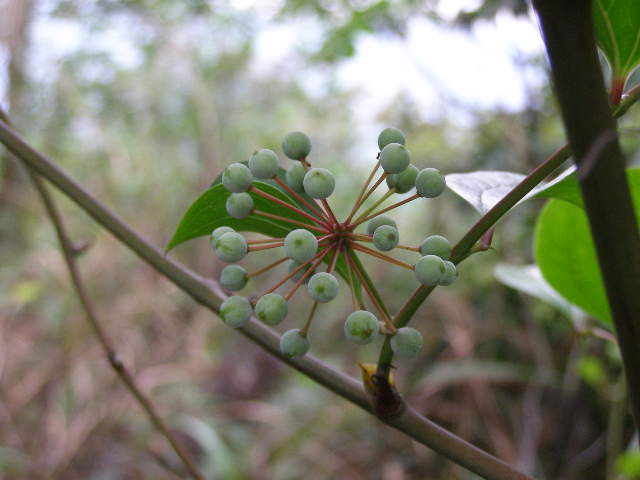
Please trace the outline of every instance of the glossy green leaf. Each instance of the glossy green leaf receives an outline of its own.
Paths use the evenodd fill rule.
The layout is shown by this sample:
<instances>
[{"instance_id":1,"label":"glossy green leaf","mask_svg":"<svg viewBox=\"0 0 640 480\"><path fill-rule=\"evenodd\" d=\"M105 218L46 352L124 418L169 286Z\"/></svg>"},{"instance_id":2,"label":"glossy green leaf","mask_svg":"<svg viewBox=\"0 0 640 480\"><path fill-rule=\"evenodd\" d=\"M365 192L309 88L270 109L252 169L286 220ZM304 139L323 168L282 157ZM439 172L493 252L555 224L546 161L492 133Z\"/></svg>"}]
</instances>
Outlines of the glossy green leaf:
<instances>
[{"instance_id":1,"label":"glossy green leaf","mask_svg":"<svg viewBox=\"0 0 640 480\"><path fill-rule=\"evenodd\" d=\"M584 208L583 201L579 185L576 177L572 170L564 173L570 173L569 175L563 174L557 179L542 187L534 192L533 198L554 198L567 201L579 207ZM630 188L635 202L635 197L637 197L640 191L640 168L629 168L626 172Z\"/></svg>"},{"instance_id":2,"label":"glossy green leaf","mask_svg":"<svg viewBox=\"0 0 640 480\"><path fill-rule=\"evenodd\" d=\"M568 300L603 322L611 325L611 317L591 236L587 218L583 209L565 201L554 199L549 201L538 218L535 235L535 257L544 277L551 286Z\"/></svg>"},{"instance_id":3,"label":"glossy green leaf","mask_svg":"<svg viewBox=\"0 0 640 480\"><path fill-rule=\"evenodd\" d=\"M222 184L218 183L212 186L193 203L184 216L166 249L168 251L178 245L194 238L209 235L216 227L227 226L239 231L259 233L274 237L284 237L288 232L297 227L284 221L274 220L252 214L245 219L239 220L229 216L226 211L225 204L230 194ZM282 206L266 199L252 192L255 209L303 222L309 222L305 217ZM292 200L278 188L263 182L254 181L255 187L290 204L294 204Z\"/></svg>"},{"instance_id":4,"label":"glossy green leaf","mask_svg":"<svg viewBox=\"0 0 640 480\"><path fill-rule=\"evenodd\" d=\"M552 181L537 188L532 191L530 196L525 198L554 198L566 201L582 208L583 204L582 196L577 179L574 172L575 168L569 169Z\"/></svg>"},{"instance_id":5,"label":"glossy green leaf","mask_svg":"<svg viewBox=\"0 0 640 480\"><path fill-rule=\"evenodd\" d=\"M536 261L546 279L552 287L567 299L600 320L610 324L611 319L609 310L586 215L583 209L566 201L554 199L547 204L538 218L535 237L535 253ZM626 170L638 222L640 223L640 168Z\"/></svg>"},{"instance_id":6,"label":"glossy green leaf","mask_svg":"<svg viewBox=\"0 0 640 480\"><path fill-rule=\"evenodd\" d=\"M446 175L447 187L475 208L480 214L484 214L491 209L527 177L522 174L505 171L474 171L466 173L456 173ZM533 198L561 198L581 206L582 200L574 174L575 168L571 167L563 172L554 179L548 182L543 182L527 194L518 204Z\"/></svg>"},{"instance_id":7,"label":"glossy green leaf","mask_svg":"<svg viewBox=\"0 0 640 480\"><path fill-rule=\"evenodd\" d=\"M614 78L625 79L640 63L640 2L636 0L593 0L594 24L598 44L606 56L611 66Z\"/></svg>"}]
</instances>

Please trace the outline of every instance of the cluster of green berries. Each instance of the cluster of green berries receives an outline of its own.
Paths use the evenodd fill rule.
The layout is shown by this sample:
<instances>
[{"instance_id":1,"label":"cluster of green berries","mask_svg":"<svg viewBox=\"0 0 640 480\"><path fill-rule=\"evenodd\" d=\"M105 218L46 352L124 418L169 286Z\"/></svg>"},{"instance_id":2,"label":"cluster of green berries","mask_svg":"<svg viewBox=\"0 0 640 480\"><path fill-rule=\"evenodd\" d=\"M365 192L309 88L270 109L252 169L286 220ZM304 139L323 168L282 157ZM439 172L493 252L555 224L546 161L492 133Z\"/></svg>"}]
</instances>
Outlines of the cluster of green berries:
<instances>
[{"instance_id":1,"label":"cluster of green berries","mask_svg":"<svg viewBox=\"0 0 640 480\"><path fill-rule=\"evenodd\" d=\"M440 235L429 236L417 247L402 246L397 225L391 217L375 213L366 218L364 213L350 224L351 216L343 223L337 222L326 201L335 190L336 183L333 174L328 169L311 167L307 160L312 147L309 139L303 132L291 132L285 138L281 145L285 156L294 161L286 171L284 183L278 178L279 162L277 154L269 149L256 150L246 163L232 163L222 173L222 183L229 193L226 203L227 214L236 219L244 219L253 213L257 215L252 194L261 195L254 187L254 180L275 180L291 196L300 199L303 193L315 201L323 201L324 209L316 203L324 217L318 214L315 228L294 228L282 239L273 239L279 243L264 248L282 247L289 262L287 278L253 302L242 295L229 296L221 306L220 315L228 325L238 328L246 324L253 314L264 324L275 326L284 321L288 313L288 299L304 283L309 296L316 304L331 302L339 295L339 281L332 272L337 257L343 253L347 264L349 242L370 242L379 252L389 252L401 246L420 253L420 258L411 266L417 280L424 286L451 285L457 277L456 267L450 260L452 248L448 240ZM378 164L385 173L364 197L365 186L354 207L353 215L384 177L390 194L405 194L415 189L414 198L433 198L439 196L447 186L444 176L434 168L419 169L411 164L411 156L405 145L404 133L394 128L385 128L378 137ZM392 335L390 345L397 355L411 357L419 354L423 343L422 335L414 328L404 327L396 329L386 316L383 322L361 304L346 319L344 326L345 337L357 345L369 344L381 335ZM215 253L223 262L230 263L221 272L220 283L227 290L237 292L244 289L250 276L242 266L234 264L244 258L251 248L244 236L229 227L223 226L212 231L210 240ZM302 356L308 352L310 345L307 335L309 320L303 328L289 330L281 336L280 350L290 357ZM287 280L295 283L293 289L285 296L273 291ZM335 255L327 271L316 272L322 261L330 260L331 256L324 257L330 247ZM391 257L361 245L360 250L383 259ZM356 227L366 221L366 235L353 233Z\"/></svg>"}]
</instances>

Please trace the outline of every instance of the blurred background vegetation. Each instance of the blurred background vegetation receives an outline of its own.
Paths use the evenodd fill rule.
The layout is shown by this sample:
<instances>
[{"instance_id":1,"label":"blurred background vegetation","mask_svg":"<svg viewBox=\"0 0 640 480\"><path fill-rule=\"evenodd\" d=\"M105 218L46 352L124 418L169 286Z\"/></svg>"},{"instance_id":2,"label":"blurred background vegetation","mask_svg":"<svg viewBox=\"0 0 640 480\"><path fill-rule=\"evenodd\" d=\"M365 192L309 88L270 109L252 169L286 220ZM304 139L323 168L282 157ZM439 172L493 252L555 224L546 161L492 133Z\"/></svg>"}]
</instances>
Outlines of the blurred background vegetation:
<instances>
[{"instance_id":1,"label":"blurred background vegetation","mask_svg":"<svg viewBox=\"0 0 640 480\"><path fill-rule=\"evenodd\" d=\"M159 247L165 245L185 210L228 162L245 160L257 147L278 148L288 130L307 131L313 142L312 162L332 169L340 178L332 203L343 215L376 156L376 133L387 124L404 130L417 167L434 166L447 173L493 168L526 173L563 142L563 132L547 82L543 49L525 33L536 30L535 20L523 0L448 1L424 0L274 0L265 2L198 0L0 0L0 100L21 132ZM94 301L122 357L209 479L466 479L474 477L280 364L202 309L126 250L68 201L56 194L74 239L90 244L80 263ZM498 226L493 251L475 256L460 267L461 278L454 287L438 289L413 319L427 344L418 360L397 362L397 383L412 405L452 431L542 479L640 479L640 457L627 449L633 440L616 345L588 333L561 310L500 284L493 274L497 263L530 265L533 228L540 201L518 207ZM73 294L53 231L21 167L0 149L0 479L128 479L181 477L180 463L109 368ZM396 212L406 244L435 232L457 241L478 215L450 191L441 198ZM350 304L346 290L336 303L324 308L311 333L315 355L355 376L358 361L375 362L380 344L355 349L343 339L342 322ZM416 288L411 275L375 262L366 262L393 310ZM203 238L179 247L173 255L207 277L216 278L221 268ZM511 67L494 71L464 49L478 40L487 58L502 52ZM626 152L637 158L637 112L624 119ZM462 67L454 78L433 69L432 59L444 57ZM304 295L297 295L286 328L292 328L309 307ZM434 43L421 43L421 31L433 32ZM393 63L394 52L402 52L408 65ZM380 64L371 68L371 52L380 51Z\"/></svg>"}]
</instances>

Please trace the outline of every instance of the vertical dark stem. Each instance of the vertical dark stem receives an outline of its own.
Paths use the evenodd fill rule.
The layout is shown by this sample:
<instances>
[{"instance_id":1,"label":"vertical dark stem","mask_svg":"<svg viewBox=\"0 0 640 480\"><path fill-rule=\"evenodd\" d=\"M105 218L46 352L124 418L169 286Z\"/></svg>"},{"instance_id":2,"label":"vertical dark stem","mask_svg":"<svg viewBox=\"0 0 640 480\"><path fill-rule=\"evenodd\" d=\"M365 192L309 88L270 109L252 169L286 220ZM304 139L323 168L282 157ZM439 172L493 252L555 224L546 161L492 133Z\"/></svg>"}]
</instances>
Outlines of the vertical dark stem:
<instances>
[{"instance_id":1,"label":"vertical dark stem","mask_svg":"<svg viewBox=\"0 0 640 480\"><path fill-rule=\"evenodd\" d=\"M583 0L533 0L540 19L551 67L552 75L567 134L578 168L578 176L615 327L623 359L632 408L638 426L640 419L640 305L638 290L640 283L640 238L625 172L625 161L618 140L615 123L610 110L603 77L598 60L592 22L591 2Z\"/></svg>"}]
</instances>

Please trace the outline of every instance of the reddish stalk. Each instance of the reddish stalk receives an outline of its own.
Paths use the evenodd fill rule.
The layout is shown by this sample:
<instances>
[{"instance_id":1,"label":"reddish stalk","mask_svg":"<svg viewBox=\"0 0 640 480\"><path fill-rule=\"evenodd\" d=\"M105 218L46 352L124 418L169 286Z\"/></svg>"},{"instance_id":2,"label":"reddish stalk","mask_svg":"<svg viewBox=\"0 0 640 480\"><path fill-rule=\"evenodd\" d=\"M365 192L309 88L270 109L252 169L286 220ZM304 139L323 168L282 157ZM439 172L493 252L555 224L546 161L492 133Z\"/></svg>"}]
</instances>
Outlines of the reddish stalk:
<instances>
[{"instance_id":1,"label":"reddish stalk","mask_svg":"<svg viewBox=\"0 0 640 480\"><path fill-rule=\"evenodd\" d=\"M340 238L337 242L337 244L335 250L334 249L334 254L328 268L327 269L327 273L331 273L334 269L337 262L343 241L343 238Z\"/></svg>"},{"instance_id":2,"label":"reddish stalk","mask_svg":"<svg viewBox=\"0 0 640 480\"><path fill-rule=\"evenodd\" d=\"M619 104L624 90L626 79L625 77L621 77L613 76L610 89L609 99L611 104L615 106Z\"/></svg>"},{"instance_id":3,"label":"reddish stalk","mask_svg":"<svg viewBox=\"0 0 640 480\"><path fill-rule=\"evenodd\" d=\"M360 219L349 226L349 228L354 228L363 223L377 216L403 205L421 197L420 195L416 194L401 201L391 205L387 207L364 218Z\"/></svg>"},{"instance_id":4,"label":"reddish stalk","mask_svg":"<svg viewBox=\"0 0 640 480\"><path fill-rule=\"evenodd\" d=\"M247 244L250 245L263 244L268 243L272 243L280 241L284 241L284 238L269 238L267 239L251 240L247 241Z\"/></svg>"},{"instance_id":5,"label":"reddish stalk","mask_svg":"<svg viewBox=\"0 0 640 480\"><path fill-rule=\"evenodd\" d=\"M337 234L333 233L330 233L324 236L320 237L317 239L319 243L331 238L335 236Z\"/></svg>"},{"instance_id":6,"label":"reddish stalk","mask_svg":"<svg viewBox=\"0 0 640 480\"><path fill-rule=\"evenodd\" d=\"M279 242L272 244L255 246L251 245L248 246L248 252L252 252L271 249L274 248L278 248L283 246L285 242Z\"/></svg>"},{"instance_id":7,"label":"reddish stalk","mask_svg":"<svg viewBox=\"0 0 640 480\"><path fill-rule=\"evenodd\" d=\"M247 274L247 279L249 279L257 276L268 271L284 262L289 259L287 258L289 257L284 257L280 259L254 272Z\"/></svg>"},{"instance_id":8,"label":"reddish stalk","mask_svg":"<svg viewBox=\"0 0 640 480\"><path fill-rule=\"evenodd\" d=\"M382 174L374 184L367 192L360 201L360 204L357 206L356 211L363 205L370 196L377 188L387 176L387 172L383 172Z\"/></svg>"},{"instance_id":9,"label":"reddish stalk","mask_svg":"<svg viewBox=\"0 0 640 480\"><path fill-rule=\"evenodd\" d=\"M329 228L329 224L325 220L316 218L316 217L284 201L257 188L252 186L249 191L264 198L274 202L288 209L301 215L315 223L322 226Z\"/></svg>"},{"instance_id":10,"label":"reddish stalk","mask_svg":"<svg viewBox=\"0 0 640 480\"><path fill-rule=\"evenodd\" d=\"M299 333L302 337L306 337L312 321L313 320L318 306L318 302L314 300L311 310L303 327L301 328Z\"/></svg>"},{"instance_id":11,"label":"reddish stalk","mask_svg":"<svg viewBox=\"0 0 640 480\"><path fill-rule=\"evenodd\" d=\"M302 222L277 215L255 209L254 208L253 214L260 216L277 220L300 226L307 229L317 231L323 233L331 233L325 228L315 226Z\"/></svg>"},{"instance_id":12,"label":"reddish stalk","mask_svg":"<svg viewBox=\"0 0 640 480\"><path fill-rule=\"evenodd\" d=\"M325 211L328 212L330 218L332 223L334 224L332 225L336 227L340 224L339 223L336 217L327 200L325 199L321 200L321 202L324 207Z\"/></svg>"},{"instance_id":13,"label":"reddish stalk","mask_svg":"<svg viewBox=\"0 0 640 480\"><path fill-rule=\"evenodd\" d=\"M365 242L369 242L369 243L373 242L373 235L362 234L348 233L349 237L355 240ZM394 248L398 248L415 252L419 252L420 251L419 247L415 247L406 245L399 244Z\"/></svg>"},{"instance_id":14,"label":"reddish stalk","mask_svg":"<svg viewBox=\"0 0 640 480\"><path fill-rule=\"evenodd\" d=\"M363 185L349 215L346 220L344 224L349 224L353 216L356 212L360 205L360 202L366 190L378 169L380 165L380 161L378 160L375 165L366 181Z\"/></svg>"},{"instance_id":15,"label":"reddish stalk","mask_svg":"<svg viewBox=\"0 0 640 480\"><path fill-rule=\"evenodd\" d=\"M322 221L325 226L329 226L327 222L329 220L323 212L312 205L298 193L292 189L284 182L280 178L276 176L273 180L284 189L297 200L303 204L313 212Z\"/></svg>"},{"instance_id":16,"label":"reddish stalk","mask_svg":"<svg viewBox=\"0 0 640 480\"><path fill-rule=\"evenodd\" d=\"M351 265L351 269L355 272L359 279L362 286L363 286L369 297L383 319L386 326L391 332L395 332L396 328L393 324L391 320L379 303L369 288L361 273L356 266L350 252L346 253L347 260Z\"/></svg>"},{"instance_id":17,"label":"reddish stalk","mask_svg":"<svg viewBox=\"0 0 640 480\"><path fill-rule=\"evenodd\" d=\"M303 263L290 272L282 279L272 287L268 290L261 295L263 296L274 291L295 275L304 268L309 265L315 260L319 257L325 255L329 249L327 248L315 254L311 259L304 263ZM308 269L311 271L313 269Z\"/></svg>"},{"instance_id":18,"label":"reddish stalk","mask_svg":"<svg viewBox=\"0 0 640 480\"><path fill-rule=\"evenodd\" d=\"M288 302L295 293L306 279L306 278L310 276L313 272L323 260L325 256L333 250L334 245L331 246L333 247L329 247L324 250L323 253L314 263L302 276L284 297Z\"/></svg>"},{"instance_id":19,"label":"reddish stalk","mask_svg":"<svg viewBox=\"0 0 640 480\"><path fill-rule=\"evenodd\" d=\"M356 243L352 243L352 248L356 250L362 251L362 252L388 262L412 271L414 270L413 266L405 262L396 259L392 257L364 246Z\"/></svg>"}]
</instances>

